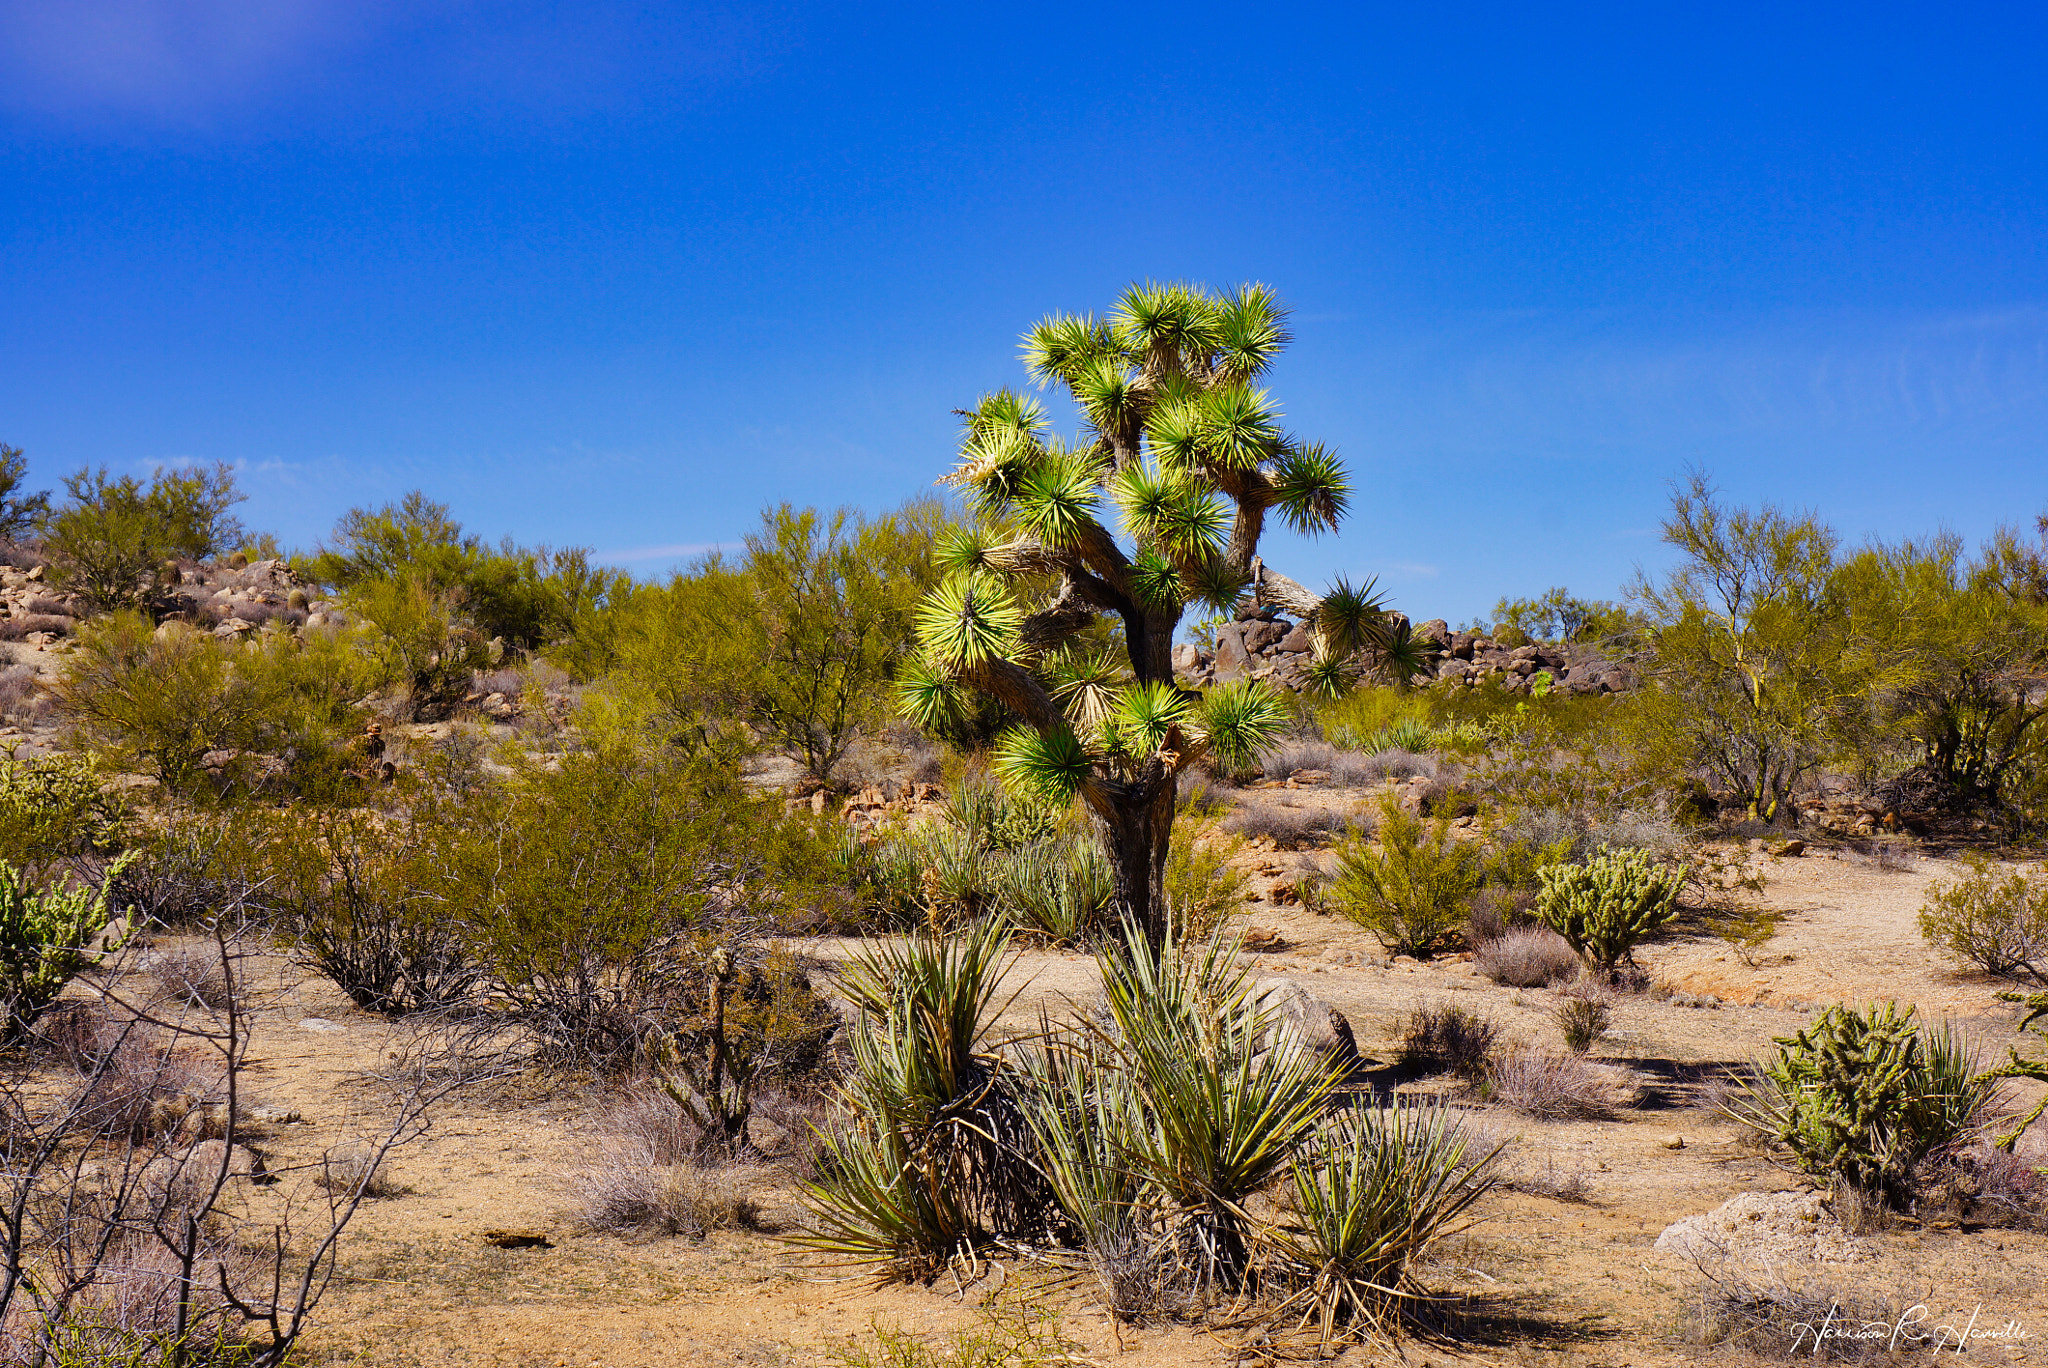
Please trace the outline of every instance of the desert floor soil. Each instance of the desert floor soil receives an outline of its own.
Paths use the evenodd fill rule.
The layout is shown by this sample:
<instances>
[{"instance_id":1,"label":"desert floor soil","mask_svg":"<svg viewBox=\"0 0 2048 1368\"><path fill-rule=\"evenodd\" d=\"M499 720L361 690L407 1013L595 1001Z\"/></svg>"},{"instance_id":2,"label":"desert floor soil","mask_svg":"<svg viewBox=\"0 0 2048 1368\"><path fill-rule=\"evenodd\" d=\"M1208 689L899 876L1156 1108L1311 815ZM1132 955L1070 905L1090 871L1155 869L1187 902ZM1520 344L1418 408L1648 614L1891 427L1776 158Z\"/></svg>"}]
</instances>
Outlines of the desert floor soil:
<instances>
[{"instance_id":1,"label":"desert floor soil","mask_svg":"<svg viewBox=\"0 0 2048 1368\"><path fill-rule=\"evenodd\" d=\"M1046 1285L1034 1270L1001 1261L974 1285L877 1288L764 1232L728 1231L701 1240L580 1233L565 1214L561 1176L593 1152L595 1086L554 1086L547 1095L463 1097L441 1105L427 1134L390 1161L400 1194L368 1203L349 1232L338 1278L306 1347L308 1365L519 1365L820 1364L879 1325L931 1333L974 1323L982 1299L1036 1290L1092 1360L1132 1366L1231 1362L1227 1339L1179 1327L1114 1328L1078 1284ZM1472 1121L1512 1140L1512 1166L1530 1179L1585 1177L1587 1200L1563 1201L1509 1189L1489 1196L1468 1232L1441 1248L1427 1276L1437 1291L1457 1297L1444 1336L1408 1343L1407 1364L1669 1364L1701 1361L1674 1333L1698 1277L1689 1263L1651 1248L1664 1226L1744 1192L1796 1188L1798 1180L1761 1159L1702 1101L1697 1084L1809 1020L1817 1003L1892 997L1961 1022L1988 1048L2012 1042L2015 1013L1995 998L1997 983L1946 969L1922 945L1914 920L1928 885L1955 867L1930 858L1899 871L1825 851L1768 862L1768 900L1786 919L1752 964L1704 931L1667 936L1640 955L1652 975L1687 994L1722 998L1720 1008L1681 1007L1647 996L1624 999L1596 1056L1640 1069L1656 1085L1648 1104L1610 1123L1545 1124L1474 1106ZM1278 933L1283 947L1256 956L1262 976L1295 980L1349 1017L1365 1054L1390 1061L1403 1019L1418 1001L1457 1001L1496 1018L1510 1036L1552 1043L1552 993L1498 988L1462 962L1393 963L1356 927L1262 900L1245 903L1244 925ZM355 1010L325 982L266 960L276 978L256 1019L252 1098L304 1113L258 1142L274 1169L307 1163L364 1131L375 1111L356 1080L399 1046L393 1025ZM2000 1229L1895 1229L1872 1237L1874 1262L1787 1271L1928 1305L1935 1318L2017 1323L2032 1337L1973 1348L1972 1362L2048 1362L2048 1238ZM1096 990L1092 961L1079 955L1026 951L1016 963L1010 1024L1027 1027L1042 1006L1090 1003ZM1255 892L1296 877L1315 855L1252 850ZM789 1231L802 1219L789 1181L769 1171L761 1181L768 1225ZM497 1249L483 1235L500 1229L545 1234L551 1248ZM798 945L827 966L849 952L845 942Z\"/></svg>"}]
</instances>

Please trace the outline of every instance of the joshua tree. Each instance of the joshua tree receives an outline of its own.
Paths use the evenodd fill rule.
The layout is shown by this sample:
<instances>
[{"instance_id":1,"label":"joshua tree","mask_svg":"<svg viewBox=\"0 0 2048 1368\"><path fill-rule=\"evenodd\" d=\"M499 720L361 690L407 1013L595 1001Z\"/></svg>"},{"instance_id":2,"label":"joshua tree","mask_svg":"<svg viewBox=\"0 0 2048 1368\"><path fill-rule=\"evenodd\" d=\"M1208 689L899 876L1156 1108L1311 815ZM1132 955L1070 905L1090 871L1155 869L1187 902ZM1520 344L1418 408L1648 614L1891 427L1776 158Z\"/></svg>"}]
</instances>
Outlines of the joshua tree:
<instances>
[{"instance_id":1,"label":"joshua tree","mask_svg":"<svg viewBox=\"0 0 2048 1368\"><path fill-rule=\"evenodd\" d=\"M1057 383L1071 395L1088 424L1081 442L1052 440L1040 402L1005 388L965 411L961 461L944 481L962 489L978 517L977 527L948 535L939 551L946 580L925 599L917 618L923 654L902 676L901 703L926 726L961 713L971 689L994 696L1021 720L997 744L997 770L1007 784L1062 802L1078 794L1096 821L1115 867L1118 902L1156 948L1168 937L1170 912L1162 891L1180 772L1206 754L1238 773L1275 740L1287 714L1279 697L1256 680L1238 680L1201 694L1176 686L1170 657L1176 628L1191 602L1228 610L1247 601L1284 608L1311 626L1316 685L1341 688L1356 651L1387 644L1384 613L1371 592L1339 582L1320 598L1261 564L1257 548L1270 511L1304 534L1334 530L1346 508L1349 486L1335 453L1282 432L1278 411L1255 383L1290 340L1284 310L1267 287L1249 284L1221 297L1187 285L1130 287L1110 318L1050 316L1024 336L1022 358L1040 387ZM1119 511L1125 544L1106 526L1105 499ZM1101 618L1113 620L1111 632L1089 632Z\"/></svg>"}]
</instances>

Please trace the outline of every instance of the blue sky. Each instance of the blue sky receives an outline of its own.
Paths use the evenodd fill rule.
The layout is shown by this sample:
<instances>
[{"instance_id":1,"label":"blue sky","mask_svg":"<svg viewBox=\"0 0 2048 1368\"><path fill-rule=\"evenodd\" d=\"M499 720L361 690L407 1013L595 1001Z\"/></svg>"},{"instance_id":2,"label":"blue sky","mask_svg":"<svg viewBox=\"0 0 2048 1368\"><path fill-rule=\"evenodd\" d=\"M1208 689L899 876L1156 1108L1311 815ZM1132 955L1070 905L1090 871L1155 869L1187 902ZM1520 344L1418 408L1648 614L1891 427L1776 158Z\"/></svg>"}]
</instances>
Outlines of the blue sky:
<instances>
[{"instance_id":1,"label":"blue sky","mask_svg":"<svg viewBox=\"0 0 2048 1368\"><path fill-rule=\"evenodd\" d=\"M1344 451L1360 493L1340 537L1274 545L1268 559L1307 580L1375 575L1408 612L1460 620L1555 583L1607 597L1641 564L1663 563L1655 532L1670 480L1700 464L1736 499L1815 507L1851 538L1952 528L1973 537L2048 508L2048 159L2043 19L2026 6L1306 6L862 7L355 0L0 0L0 440L25 447L38 485L80 466L226 459L241 468L248 522L309 547L346 507L425 488L481 533L592 547L644 574L743 534L769 501L886 507L924 488L951 460L955 408L1020 377L1015 335L1046 311L1104 309L1129 279L1267 280L1296 307L1297 344L1271 378L1292 429Z\"/></svg>"}]
</instances>

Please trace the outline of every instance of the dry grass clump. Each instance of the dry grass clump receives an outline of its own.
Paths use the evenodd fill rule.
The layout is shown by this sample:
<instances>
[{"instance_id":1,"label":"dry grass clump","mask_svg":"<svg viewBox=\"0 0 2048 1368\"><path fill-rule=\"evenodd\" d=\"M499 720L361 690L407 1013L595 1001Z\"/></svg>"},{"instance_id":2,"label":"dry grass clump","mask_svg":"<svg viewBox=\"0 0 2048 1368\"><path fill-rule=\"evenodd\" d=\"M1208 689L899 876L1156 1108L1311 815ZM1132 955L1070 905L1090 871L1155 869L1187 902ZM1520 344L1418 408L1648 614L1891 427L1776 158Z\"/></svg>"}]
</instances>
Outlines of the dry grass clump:
<instances>
[{"instance_id":1,"label":"dry grass clump","mask_svg":"<svg viewBox=\"0 0 2048 1368\"><path fill-rule=\"evenodd\" d=\"M13 641L24 640L29 634L41 632L59 636L67 635L77 626L76 620L68 616L49 614L34 614L29 616L0 618L0 640Z\"/></svg>"},{"instance_id":2,"label":"dry grass clump","mask_svg":"<svg viewBox=\"0 0 2048 1368\"><path fill-rule=\"evenodd\" d=\"M1486 1079L1488 1099L1518 1113L1539 1120L1610 1120L1620 1109L1615 1078L1612 1073L1574 1054L1557 1054L1525 1047L1504 1052L1489 1063Z\"/></svg>"},{"instance_id":3,"label":"dry grass clump","mask_svg":"<svg viewBox=\"0 0 2048 1368\"><path fill-rule=\"evenodd\" d=\"M1313 849L1345 829L1345 821L1337 814L1282 805L1250 803L1223 820L1222 827L1225 832L1247 839L1264 838L1271 840L1277 850Z\"/></svg>"},{"instance_id":4,"label":"dry grass clump","mask_svg":"<svg viewBox=\"0 0 2048 1368\"><path fill-rule=\"evenodd\" d=\"M1926 1332L1930 1338L1894 1343L1894 1334L1909 1311L1933 1300L1925 1293L1889 1291L1875 1292L1816 1281L1789 1282L1776 1271L1724 1259L1697 1261L1698 1277L1684 1302L1680 1319L1680 1339L1687 1344L1772 1361L1811 1361L1846 1363L1893 1361L1939 1349L1933 1337L1939 1333L1932 1324L1920 1326L1914 1333Z\"/></svg>"},{"instance_id":5,"label":"dry grass clump","mask_svg":"<svg viewBox=\"0 0 2048 1368\"><path fill-rule=\"evenodd\" d=\"M231 988L219 947L211 942L196 942L161 951L148 962L146 971L156 984L155 1001L215 1011L225 1010L230 1004Z\"/></svg>"},{"instance_id":6,"label":"dry grass clump","mask_svg":"<svg viewBox=\"0 0 2048 1368\"><path fill-rule=\"evenodd\" d=\"M1581 959L1563 937L1546 926L1523 926L1504 930L1500 935L1481 944L1473 957L1473 968L1497 984L1519 988L1549 988L1574 981L1581 972Z\"/></svg>"},{"instance_id":7,"label":"dry grass clump","mask_svg":"<svg viewBox=\"0 0 2048 1368\"><path fill-rule=\"evenodd\" d=\"M413 1189L396 1181L383 1163L384 1156L377 1146L358 1142L334 1147L324 1154L320 1171L313 1179L316 1186L345 1196L359 1189L366 1199L385 1199L409 1194Z\"/></svg>"},{"instance_id":8,"label":"dry grass clump","mask_svg":"<svg viewBox=\"0 0 2048 1368\"><path fill-rule=\"evenodd\" d=\"M1433 1006L1418 1004L1412 1011L1402 1043L1400 1061L1403 1068L1425 1074L1448 1073L1474 1080L1483 1077L1500 1029L1493 1021L1453 1004Z\"/></svg>"},{"instance_id":9,"label":"dry grass clump","mask_svg":"<svg viewBox=\"0 0 2048 1368\"><path fill-rule=\"evenodd\" d=\"M73 1128L85 1134L138 1141L185 1132L198 1139L208 1138L220 1130L222 1073L216 1061L181 1043L176 1035L143 1022L117 1019L99 1004L65 1004L37 1024L40 1043L81 1076L64 1105Z\"/></svg>"},{"instance_id":10,"label":"dry grass clump","mask_svg":"<svg viewBox=\"0 0 2048 1368\"><path fill-rule=\"evenodd\" d=\"M649 1087L630 1091L602 1112L597 1123L604 1136L595 1159L563 1176L573 1218L585 1229L600 1232L650 1231L695 1237L731 1227L760 1228L761 1210L750 1190L759 1177L758 1165L706 1154L699 1147L699 1136L673 1102Z\"/></svg>"}]
</instances>

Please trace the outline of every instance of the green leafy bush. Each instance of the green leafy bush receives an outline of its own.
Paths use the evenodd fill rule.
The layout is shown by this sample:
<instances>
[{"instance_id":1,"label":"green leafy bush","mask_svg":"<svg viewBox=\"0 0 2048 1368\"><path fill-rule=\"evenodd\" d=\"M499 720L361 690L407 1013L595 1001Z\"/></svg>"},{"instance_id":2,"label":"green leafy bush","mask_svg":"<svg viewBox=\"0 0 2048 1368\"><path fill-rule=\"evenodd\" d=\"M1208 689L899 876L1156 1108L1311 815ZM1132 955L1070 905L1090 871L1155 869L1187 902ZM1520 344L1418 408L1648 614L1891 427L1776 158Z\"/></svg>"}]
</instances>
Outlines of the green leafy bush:
<instances>
[{"instance_id":1,"label":"green leafy bush","mask_svg":"<svg viewBox=\"0 0 2048 1368\"><path fill-rule=\"evenodd\" d=\"M1831 1007L1807 1029L1775 1040L1776 1052L1738 1082L1724 1109L1736 1121L1789 1151L1801 1171L1894 1204L1905 1201L1914 1167L1937 1150L1965 1138L1986 1120L1999 1086L1995 1073L1977 1071L1963 1037L1946 1023L1930 1031L1919 1025L1913 1008L1888 1003L1862 1010L1842 1005Z\"/></svg>"},{"instance_id":2,"label":"green leafy bush","mask_svg":"<svg viewBox=\"0 0 2048 1368\"><path fill-rule=\"evenodd\" d=\"M299 959L331 981L364 1010L401 1014L448 1006L468 998L480 985L481 970L449 917L437 867L452 831L422 811L390 817L363 808L254 809L234 823L244 888L255 890Z\"/></svg>"},{"instance_id":3,"label":"green leafy bush","mask_svg":"<svg viewBox=\"0 0 2048 1368\"><path fill-rule=\"evenodd\" d=\"M1471 847L1452 841L1449 820L1440 817L1426 825L1389 797L1381 801L1377 846L1358 836L1336 846L1336 872L1326 892L1331 905L1371 932L1389 952L1425 958L1444 946L1464 920L1483 879L1480 859Z\"/></svg>"},{"instance_id":4,"label":"green leafy bush","mask_svg":"<svg viewBox=\"0 0 2048 1368\"><path fill-rule=\"evenodd\" d=\"M1917 921L1926 942L1971 962L1990 974L2048 985L2048 864L2029 874L2019 870L2003 871L1982 856L1971 856L1966 877L1932 886Z\"/></svg>"},{"instance_id":5,"label":"green leafy bush","mask_svg":"<svg viewBox=\"0 0 2048 1368\"><path fill-rule=\"evenodd\" d=\"M456 827L441 858L440 915L453 925L517 1017L556 1063L617 1069L633 1064L649 1032L702 1010L692 990L703 944L750 925L762 934L812 917L811 906L840 897L829 852L815 829L754 798L730 774L688 766L668 754L606 748L568 755L556 765L523 764L509 781L448 803L435 820Z\"/></svg>"},{"instance_id":6,"label":"green leafy bush","mask_svg":"<svg viewBox=\"0 0 2048 1368\"><path fill-rule=\"evenodd\" d=\"M113 922L109 892L125 865L125 857L111 866L97 891L77 886L39 886L10 864L0 863L0 1002L6 1012L5 1044L18 1044L74 977L99 958L87 945Z\"/></svg>"},{"instance_id":7,"label":"green leafy bush","mask_svg":"<svg viewBox=\"0 0 2048 1368\"><path fill-rule=\"evenodd\" d=\"M83 631L65 674L51 689L88 744L121 764L150 771L167 790L189 794L199 789L204 758L212 751L229 754L227 780L253 783L266 773L288 790L330 780L337 766L336 749L357 715L352 701L372 678L349 638L320 632L303 637L264 632L256 641L222 642L174 622L156 630L139 614L120 613Z\"/></svg>"},{"instance_id":8,"label":"green leafy bush","mask_svg":"<svg viewBox=\"0 0 2048 1368\"><path fill-rule=\"evenodd\" d=\"M229 466L218 464L211 468L192 467L160 471L146 488L136 476L115 478L106 470L78 472L64 479L67 501L49 518L43 543L61 580L99 610L144 607L150 598L162 563L173 558L207 559L239 543L246 534L228 511L242 499Z\"/></svg>"},{"instance_id":9,"label":"green leafy bush","mask_svg":"<svg viewBox=\"0 0 2048 1368\"><path fill-rule=\"evenodd\" d=\"M1592 968L1611 973L1643 938L1676 918L1675 902L1683 879L1683 872L1656 866L1644 850L1614 851L1604 846L1583 865L1561 864L1548 866L1539 871L1540 888L1535 909L1539 919L1563 936Z\"/></svg>"}]
</instances>

